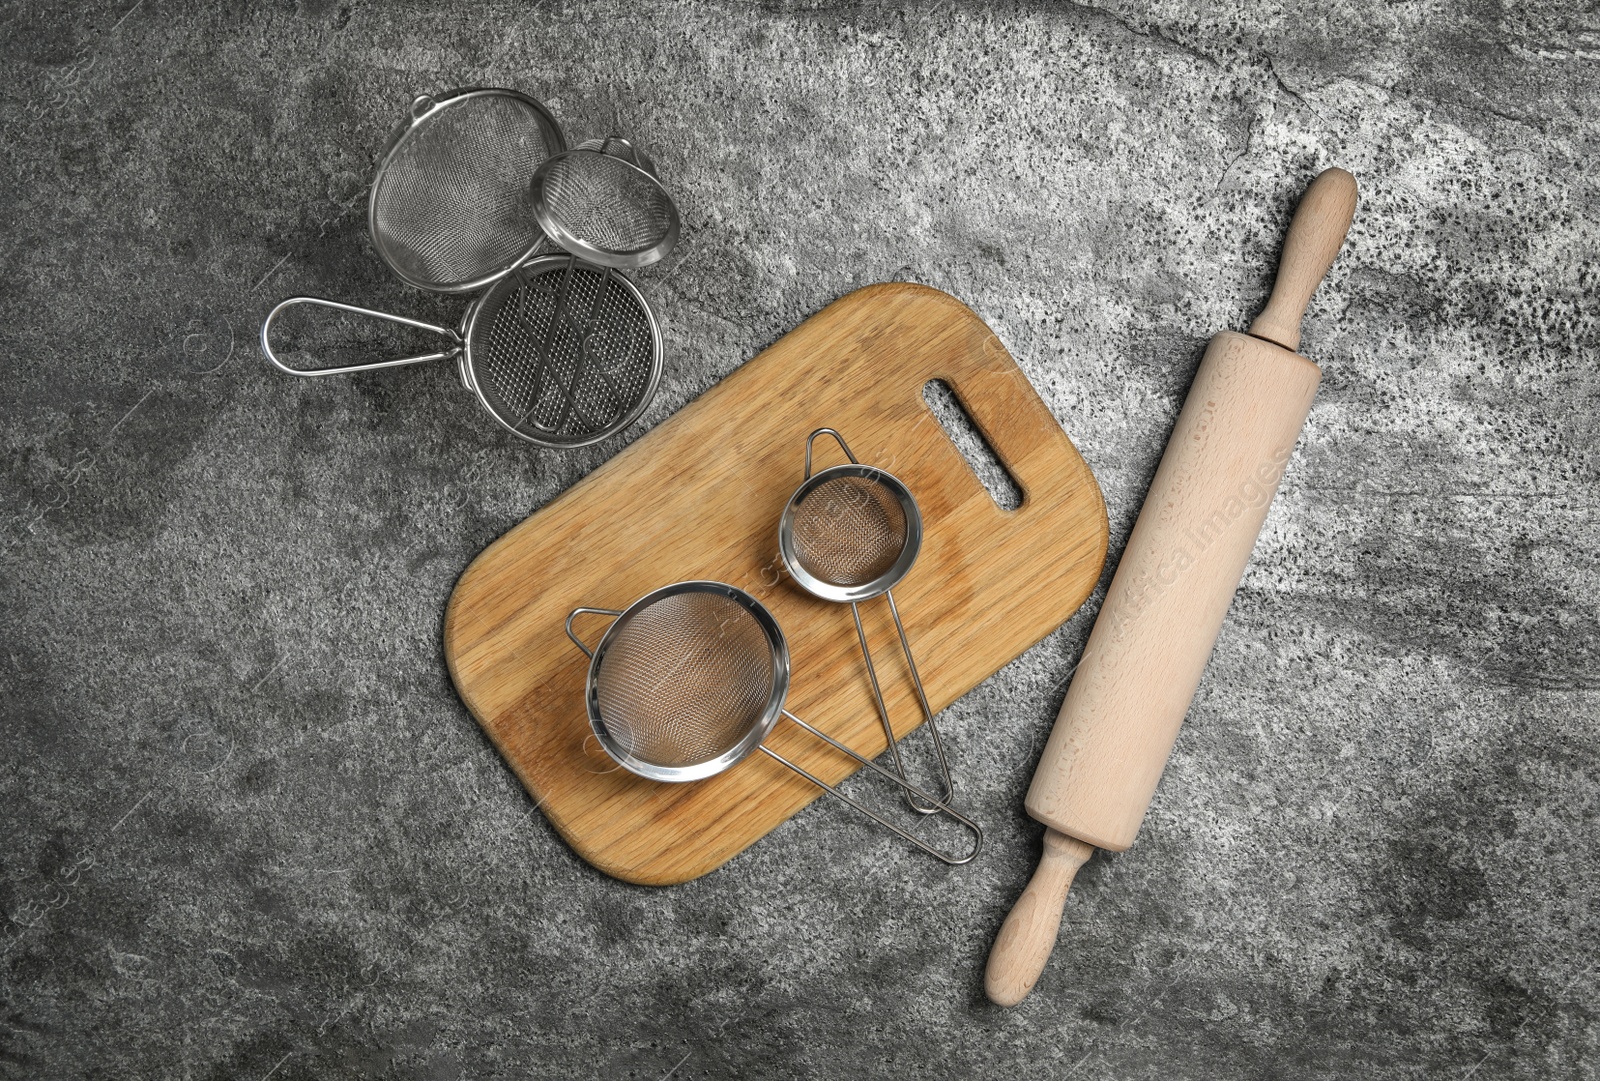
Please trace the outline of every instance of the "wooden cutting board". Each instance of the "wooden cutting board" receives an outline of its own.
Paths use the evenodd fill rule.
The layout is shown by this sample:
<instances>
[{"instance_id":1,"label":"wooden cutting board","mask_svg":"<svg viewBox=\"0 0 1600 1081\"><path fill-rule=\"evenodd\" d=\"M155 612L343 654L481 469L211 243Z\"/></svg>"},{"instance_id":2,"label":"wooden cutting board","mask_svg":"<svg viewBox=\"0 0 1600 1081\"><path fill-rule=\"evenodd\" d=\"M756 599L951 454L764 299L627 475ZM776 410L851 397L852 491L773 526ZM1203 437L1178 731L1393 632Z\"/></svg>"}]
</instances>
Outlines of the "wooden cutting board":
<instances>
[{"instance_id":1,"label":"wooden cutting board","mask_svg":"<svg viewBox=\"0 0 1600 1081\"><path fill-rule=\"evenodd\" d=\"M887 469L908 485L923 511L926 531L921 557L895 593L933 708L942 709L1065 621L1089 595L1100 574L1108 540L1104 502L1089 469L1002 344L977 316L955 299L930 287L893 283L861 289L828 306L490 546L463 573L449 602L443 637L449 670L465 703L552 823L581 856L609 875L640 884L679 884L715 869L824 793L760 753L715 778L684 784L648 782L612 765L590 733L583 700L587 661L564 634L564 619L575 606L622 608L655 587L686 579L716 579L744 588L770 608L789 640L794 674L787 708L869 757L886 750L848 607L810 598L784 576L776 542L780 512L802 478L805 437L821 425L838 428L861 460ZM930 379L946 381L1024 493L1018 510L1000 510L928 408L922 393ZM861 607L898 736L922 720L884 601ZM769 745L832 783L854 772L854 762L781 720ZM855 791L901 809L898 790L878 780ZM830 440L817 441L818 468L845 460ZM592 616L577 625L591 643L604 631L603 621ZM952 764L958 791L971 763L956 753ZM919 752L911 761L926 770L931 758ZM905 843L882 830L884 845Z\"/></svg>"}]
</instances>

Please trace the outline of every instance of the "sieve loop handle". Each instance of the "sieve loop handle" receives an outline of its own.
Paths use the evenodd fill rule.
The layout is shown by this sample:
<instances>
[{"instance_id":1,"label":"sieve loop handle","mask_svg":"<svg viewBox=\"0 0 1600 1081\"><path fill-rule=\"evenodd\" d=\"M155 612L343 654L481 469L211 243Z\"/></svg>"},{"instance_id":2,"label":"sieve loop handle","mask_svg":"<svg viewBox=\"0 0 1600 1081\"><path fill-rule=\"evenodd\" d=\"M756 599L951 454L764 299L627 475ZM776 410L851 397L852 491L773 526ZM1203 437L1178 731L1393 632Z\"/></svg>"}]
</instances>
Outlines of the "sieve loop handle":
<instances>
[{"instance_id":1,"label":"sieve loop handle","mask_svg":"<svg viewBox=\"0 0 1600 1081\"><path fill-rule=\"evenodd\" d=\"M969 830L975 839L970 851L963 855L952 855L930 845L884 818L864 805L763 744L758 748L773 759L821 787L844 802L921 849L948 864L963 865L974 859L982 850L984 834L981 828L969 818L913 784L807 723L788 711L783 709L783 716L864 766L873 770L932 805L935 811L956 821Z\"/></svg>"},{"instance_id":2,"label":"sieve loop handle","mask_svg":"<svg viewBox=\"0 0 1600 1081\"><path fill-rule=\"evenodd\" d=\"M813 472L813 444L818 437L825 434L832 436L839 445L849 460L851 464L860 464L841 434L837 430L830 427L824 427L814 430L808 437L806 443L804 479L809 480Z\"/></svg>"},{"instance_id":3,"label":"sieve loop handle","mask_svg":"<svg viewBox=\"0 0 1600 1081\"><path fill-rule=\"evenodd\" d=\"M593 650L578 637L573 628L574 621L581 615L590 614L610 616L614 620L623 613L619 610L584 607L579 607L570 612L565 622L566 633L571 641L589 658L593 659Z\"/></svg>"},{"instance_id":4,"label":"sieve loop handle","mask_svg":"<svg viewBox=\"0 0 1600 1081\"><path fill-rule=\"evenodd\" d=\"M422 363L455 357L462 352L463 342L455 330L404 317L318 297L300 296L286 299L273 308L262 325L259 343L268 360L281 371L300 377L317 377L346 374ZM285 363L272 349L270 336L273 323L284 310L302 304L324 307L395 323L437 334L450 342L450 348L443 351L356 365L310 369L295 368Z\"/></svg>"}]
</instances>

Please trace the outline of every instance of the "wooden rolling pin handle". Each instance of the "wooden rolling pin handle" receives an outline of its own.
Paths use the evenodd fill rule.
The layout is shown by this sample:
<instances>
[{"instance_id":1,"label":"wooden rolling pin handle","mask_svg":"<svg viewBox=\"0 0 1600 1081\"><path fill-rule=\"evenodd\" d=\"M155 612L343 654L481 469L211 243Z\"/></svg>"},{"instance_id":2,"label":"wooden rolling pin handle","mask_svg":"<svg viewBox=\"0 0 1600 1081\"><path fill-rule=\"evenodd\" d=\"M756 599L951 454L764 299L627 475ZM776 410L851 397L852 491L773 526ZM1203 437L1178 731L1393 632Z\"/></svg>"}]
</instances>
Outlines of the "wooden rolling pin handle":
<instances>
[{"instance_id":1,"label":"wooden rolling pin handle","mask_svg":"<svg viewBox=\"0 0 1600 1081\"><path fill-rule=\"evenodd\" d=\"M1358 189L1354 177L1343 169L1331 168L1318 175L1306 189L1289 226L1273 291L1265 308L1249 328L1249 333L1296 352L1300 341L1300 325L1311 297L1331 266L1344 241L1354 215Z\"/></svg>"},{"instance_id":2,"label":"wooden rolling pin handle","mask_svg":"<svg viewBox=\"0 0 1600 1081\"><path fill-rule=\"evenodd\" d=\"M1094 847L1054 830L1045 829L1043 858L1020 898L1006 918L989 957L985 978L986 995L996 1004L1009 1007L1017 1004L1032 991L1053 949L1060 930L1064 904L1075 874L1094 852Z\"/></svg>"}]
</instances>

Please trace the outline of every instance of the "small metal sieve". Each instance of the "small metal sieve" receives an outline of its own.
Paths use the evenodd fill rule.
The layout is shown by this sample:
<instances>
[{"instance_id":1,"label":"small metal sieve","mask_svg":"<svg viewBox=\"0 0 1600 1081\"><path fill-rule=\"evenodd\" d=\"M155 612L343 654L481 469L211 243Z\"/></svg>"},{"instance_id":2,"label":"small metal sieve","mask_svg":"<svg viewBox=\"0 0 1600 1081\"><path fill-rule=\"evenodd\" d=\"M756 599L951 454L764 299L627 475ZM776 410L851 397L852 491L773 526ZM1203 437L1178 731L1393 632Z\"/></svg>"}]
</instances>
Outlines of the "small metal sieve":
<instances>
[{"instance_id":1,"label":"small metal sieve","mask_svg":"<svg viewBox=\"0 0 1600 1081\"><path fill-rule=\"evenodd\" d=\"M790 681L790 655L783 633L769 611L746 591L718 582L688 580L647 593L624 610L577 608L566 619L567 636L590 658L585 697L591 729L603 749L619 765L641 777L661 782L691 782L721 773L759 750L925 851L950 864L964 864L980 853L983 837L981 829L967 817L943 804L933 808L970 830L976 839L970 852L956 856L936 849L766 746L765 741L782 716L921 799L937 804L933 797L788 712L784 705ZM573 622L583 614L612 616L611 623L593 650L576 635Z\"/></svg>"},{"instance_id":2,"label":"small metal sieve","mask_svg":"<svg viewBox=\"0 0 1600 1081\"><path fill-rule=\"evenodd\" d=\"M532 214L551 240L569 253L604 266L628 270L657 262L674 247L681 229L676 206L656 176L652 161L625 139L615 136L590 141L544 162L532 176L529 190Z\"/></svg>"},{"instance_id":3,"label":"small metal sieve","mask_svg":"<svg viewBox=\"0 0 1600 1081\"><path fill-rule=\"evenodd\" d=\"M804 481L786 504L779 525L779 549L786 567L799 586L823 600L850 604L867 672L895 767L904 778L904 766L857 604L880 595L887 599L914 687L932 738L943 785L943 798L922 805L908 795L912 808L926 815L952 800L954 788L945 751L892 591L910 570L920 551L923 535L923 517L907 486L880 468L860 464L838 431L823 427L811 433L806 442ZM813 443L823 434L834 437L850 462L812 473Z\"/></svg>"}]
</instances>

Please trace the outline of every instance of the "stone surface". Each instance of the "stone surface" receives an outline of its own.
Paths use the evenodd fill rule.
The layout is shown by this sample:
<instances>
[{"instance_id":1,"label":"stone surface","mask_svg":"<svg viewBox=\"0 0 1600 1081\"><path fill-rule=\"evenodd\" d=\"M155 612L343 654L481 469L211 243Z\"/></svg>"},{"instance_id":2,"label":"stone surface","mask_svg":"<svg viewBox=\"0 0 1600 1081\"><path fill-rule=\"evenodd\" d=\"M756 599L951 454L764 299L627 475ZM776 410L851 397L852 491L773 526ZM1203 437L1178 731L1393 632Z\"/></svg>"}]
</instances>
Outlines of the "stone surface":
<instances>
[{"instance_id":1,"label":"stone surface","mask_svg":"<svg viewBox=\"0 0 1600 1081\"><path fill-rule=\"evenodd\" d=\"M4 386L0 689L4 727L0 1068L15 1078L964 1077L1588 1077L1600 1069L1596 956L1600 790L1600 522L1596 521L1600 244L1600 16L1583 4L1076 5L421 5L176 6L151 1L66 9L14 4L4 15ZM1041 987L1015 1011L986 1004L980 978L990 941L1038 855L1021 797L1101 594L1061 630L949 710L945 723L971 811L991 828L983 860L953 873L819 804L711 877L663 891L614 883L578 861L543 820L454 697L440 655L441 611L455 576L483 546L832 298L877 279L917 279L961 296L1006 340L1098 475L1109 504L1115 560L1207 337L1254 314L1299 188L1330 163L1352 169L1364 188L1350 244L1309 313L1304 344L1327 380L1137 846L1084 868ZM364 194L377 147L414 94L462 84L515 85L545 99L575 136L622 130L647 144L684 207L685 239L664 266L638 275L666 325L669 374L643 426L565 457L535 452L502 435L443 365L313 383L271 371L253 338L275 299L311 291L453 322L462 302L417 294L389 277L365 241Z\"/></svg>"}]
</instances>

